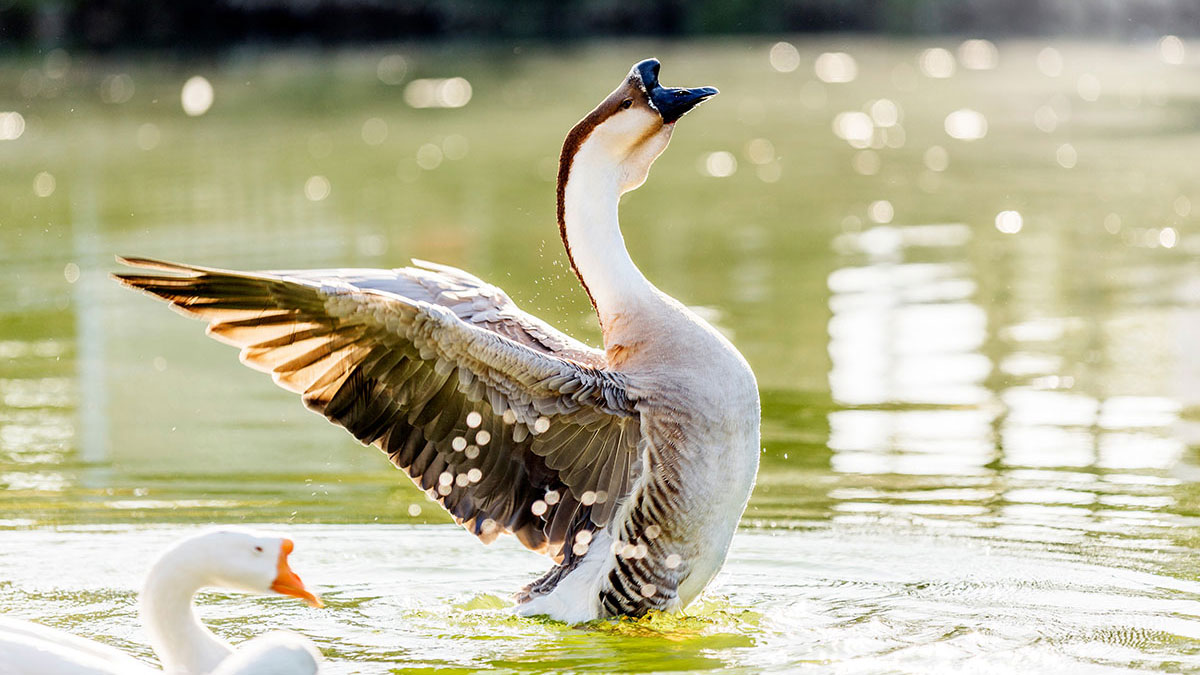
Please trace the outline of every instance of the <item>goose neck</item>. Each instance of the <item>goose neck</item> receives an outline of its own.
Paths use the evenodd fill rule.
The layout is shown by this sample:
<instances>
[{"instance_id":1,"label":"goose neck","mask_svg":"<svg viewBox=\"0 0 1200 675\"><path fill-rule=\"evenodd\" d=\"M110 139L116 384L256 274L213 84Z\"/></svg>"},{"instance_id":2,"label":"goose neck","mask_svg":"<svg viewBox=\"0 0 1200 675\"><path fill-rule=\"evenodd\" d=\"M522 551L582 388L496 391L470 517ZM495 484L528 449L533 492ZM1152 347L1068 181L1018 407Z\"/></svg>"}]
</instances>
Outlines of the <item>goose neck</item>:
<instances>
[{"instance_id":1,"label":"goose neck","mask_svg":"<svg viewBox=\"0 0 1200 675\"><path fill-rule=\"evenodd\" d=\"M621 193L620 166L600 152L590 152L586 142L573 157L564 157L559 179L559 216L560 232L572 266L589 296L606 333L617 317L641 311L654 296L654 288L635 265L628 252L619 225L618 210Z\"/></svg>"},{"instance_id":2,"label":"goose neck","mask_svg":"<svg viewBox=\"0 0 1200 675\"><path fill-rule=\"evenodd\" d=\"M232 652L232 648L201 624L195 613L194 596L203 587L209 585L206 578L187 557L176 551L168 553L158 560L147 575L140 601L140 613L152 645L162 664L164 672L174 675L189 675L209 672Z\"/></svg>"}]
</instances>

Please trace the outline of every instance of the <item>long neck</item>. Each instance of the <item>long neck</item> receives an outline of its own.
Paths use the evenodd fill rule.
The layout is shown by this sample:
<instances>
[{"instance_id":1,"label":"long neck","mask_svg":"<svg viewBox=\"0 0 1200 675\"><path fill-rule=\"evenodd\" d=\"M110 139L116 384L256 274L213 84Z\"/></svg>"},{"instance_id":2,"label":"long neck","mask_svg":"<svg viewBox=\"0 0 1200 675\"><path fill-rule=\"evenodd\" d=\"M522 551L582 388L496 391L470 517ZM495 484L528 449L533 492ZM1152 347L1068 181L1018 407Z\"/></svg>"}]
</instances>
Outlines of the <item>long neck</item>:
<instances>
[{"instance_id":1,"label":"long neck","mask_svg":"<svg viewBox=\"0 0 1200 675\"><path fill-rule=\"evenodd\" d=\"M207 673L232 652L231 647L217 637L200 623L194 612L193 598L197 591L205 585L200 574L190 567L191 559L176 549L167 553L154 564L147 576L140 599L140 609L143 623L148 631L153 648L161 660L165 673L178 674Z\"/></svg>"},{"instance_id":2,"label":"long neck","mask_svg":"<svg viewBox=\"0 0 1200 675\"><path fill-rule=\"evenodd\" d=\"M655 295L654 289L630 258L619 227L618 208L620 196L620 169L603 150L590 147L586 141L572 155L564 154L559 174L558 207L560 231L574 270L579 277L594 306L607 339L611 328L619 318L640 311Z\"/></svg>"}]
</instances>

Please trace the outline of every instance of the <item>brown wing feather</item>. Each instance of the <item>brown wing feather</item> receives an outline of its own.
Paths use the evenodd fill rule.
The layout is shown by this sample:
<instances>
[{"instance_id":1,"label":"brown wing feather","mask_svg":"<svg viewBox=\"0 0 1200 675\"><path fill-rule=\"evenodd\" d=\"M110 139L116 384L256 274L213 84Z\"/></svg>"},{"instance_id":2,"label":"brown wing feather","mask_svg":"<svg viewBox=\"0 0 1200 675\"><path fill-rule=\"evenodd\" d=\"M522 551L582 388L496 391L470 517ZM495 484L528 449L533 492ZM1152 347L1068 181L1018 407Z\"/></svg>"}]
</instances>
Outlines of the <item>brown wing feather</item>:
<instances>
[{"instance_id":1,"label":"brown wing feather","mask_svg":"<svg viewBox=\"0 0 1200 675\"><path fill-rule=\"evenodd\" d=\"M640 437L637 412L618 375L547 352L546 343L571 346L570 338L545 335L549 327L523 323L525 340L511 339L515 323L374 289L352 285L356 273L313 273L242 273L141 259L125 259L126 264L175 273L170 275L115 274L119 282L166 300L183 313L209 321L209 334L241 348L243 362L270 373L279 385L300 394L305 405L343 427L365 444L374 444L465 527L486 542L503 532L513 533L525 545L561 560L572 555L569 543L578 531L606 526L633 481L629 473ZM436 268L423 271L419 279L443 292L427 296L513 311L494 300L479 301L480 288L452 275L438 281Z\"/></svg>"}]
</instances>

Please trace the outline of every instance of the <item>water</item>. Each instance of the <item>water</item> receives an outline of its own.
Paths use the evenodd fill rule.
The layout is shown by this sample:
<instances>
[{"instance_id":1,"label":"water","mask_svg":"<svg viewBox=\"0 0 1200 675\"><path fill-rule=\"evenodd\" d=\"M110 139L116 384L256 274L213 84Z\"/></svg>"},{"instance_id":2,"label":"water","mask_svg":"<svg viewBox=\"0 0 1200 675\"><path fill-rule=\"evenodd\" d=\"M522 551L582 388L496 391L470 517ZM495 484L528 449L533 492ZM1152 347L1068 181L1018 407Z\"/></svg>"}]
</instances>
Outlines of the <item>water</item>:
<instances>
[{"instance_id":1,"label":"water","mask_svg":"<svg viewBox=\"0 0 1200 675\"><path fill-rule=\"evenodd\" d=\"M0 110L19 110L26 125L20 138L0 143L0 600L6 611L106 641L152 660L135 614L134 593L147 558L180 533L210 522L264 524L296 538L295 568L330 601L321 612L284 599L205 594L204 611L216 631L236 642L271 628L292 628L317 640L335 672L540 672L792 671L802 665L838 672L1197 670L1200 666L1199 370L1192 337L1200 326L1194 107L1200 98L1191 57L1178 64L1174 44L999 43L997 68L979 70L959 45L836 39L796 42L799 68L787 49L753 41L686 45L617 44L560 52L407 48L374 52L240 54L212 64L75 58L65 72L31 59L0 62ZM541 572L546 563L510 542L484 547L457 530L374 450L362 448L202 335L201 327L105 280L117 252L235 267L396 266L415 256L461 266L501 285L523 306L593 344L598 331L555 238L552 175L561 135L641 57L660 56L667 84L717 85L724 93L684 120L645 188L627 196L621 217L633 257L660 287L701 310L731 335L758 373L764 406L763 472L724 572L686 616L575 627L508 616L508 594ZM412 109L391 80L402 54L406 79L462 76L471 83L471 101L459 109ZM196 74L212 82L214 105L198 118L183 114L179 91ZM823 51L854 57L853 82L822 83L811 68ZM960 141L979 121L963 108L984 116L986 135ZM958 64L946 78L944 56L927 48L946 47Z\"/></svg>"}]
</instances>

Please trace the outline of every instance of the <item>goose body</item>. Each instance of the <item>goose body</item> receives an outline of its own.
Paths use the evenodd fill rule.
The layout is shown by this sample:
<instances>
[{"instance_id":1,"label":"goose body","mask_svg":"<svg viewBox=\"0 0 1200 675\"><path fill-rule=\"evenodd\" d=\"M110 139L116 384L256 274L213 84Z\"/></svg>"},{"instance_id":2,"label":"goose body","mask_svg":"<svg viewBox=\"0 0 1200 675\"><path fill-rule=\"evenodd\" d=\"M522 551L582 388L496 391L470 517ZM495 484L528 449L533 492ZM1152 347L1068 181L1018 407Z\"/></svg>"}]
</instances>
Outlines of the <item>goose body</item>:
<instances>
[{"instance_id":1,"label":"goose body","mask_svg":"<svg viewBox=\"0 0 1200 675\"><path fill-rule=\"evenodd\" d=\"M236 654L241 656L223 669L222 673L277 673L281 675L310 675L316 672L315 666L308 668L300 650L312 657L313 649L301 637L280 633L247 642L252 648L243 654L215 636L196 619L192 602L197 590L212 586L258 593L277 593L297 597L317 606L321 601L306 589L287 564L287 556L293 548L290 540L260 536L244 531L218 530L185 539L164 552L149 570L140 598L140 611L154 648L164 667L160 672L112 647L32 622L0 617L0 675L148 675L159 672L174 675L199 675L209 673Z\"/></svg>"},{"instance_id":2,"label":"goose body","mask_svg":"<svg viewBox=\"0 0 1200 675\"><path fill-rule=\"evenodd\" d=\"M403 269L240 272L142 259L121 259L127 264L171 274L119 274L118 281L168 301L180 312L209 321L209 335L242 348L242 362L271 374L278 384L301 395L306 406L380 449L461 524L487 544L504 533L553 558L555 567L518 593L518 612L571 622L681 608L697 596L719 569L753 486L759 455L759 398L753 371L732 344L688 308L654 287L635 266L624 245L617 217L620 196L643 183L654 160L665 150L678 118L717 90L665 88L658 81L659 63L653 59L636 64L619 87L570 131L563 146L558 181L558 225L569 259L597 313L604 336L603 351L586 346L518 308L503 291L459 269L420 261Z\"/></svg>"}]
</instances>

